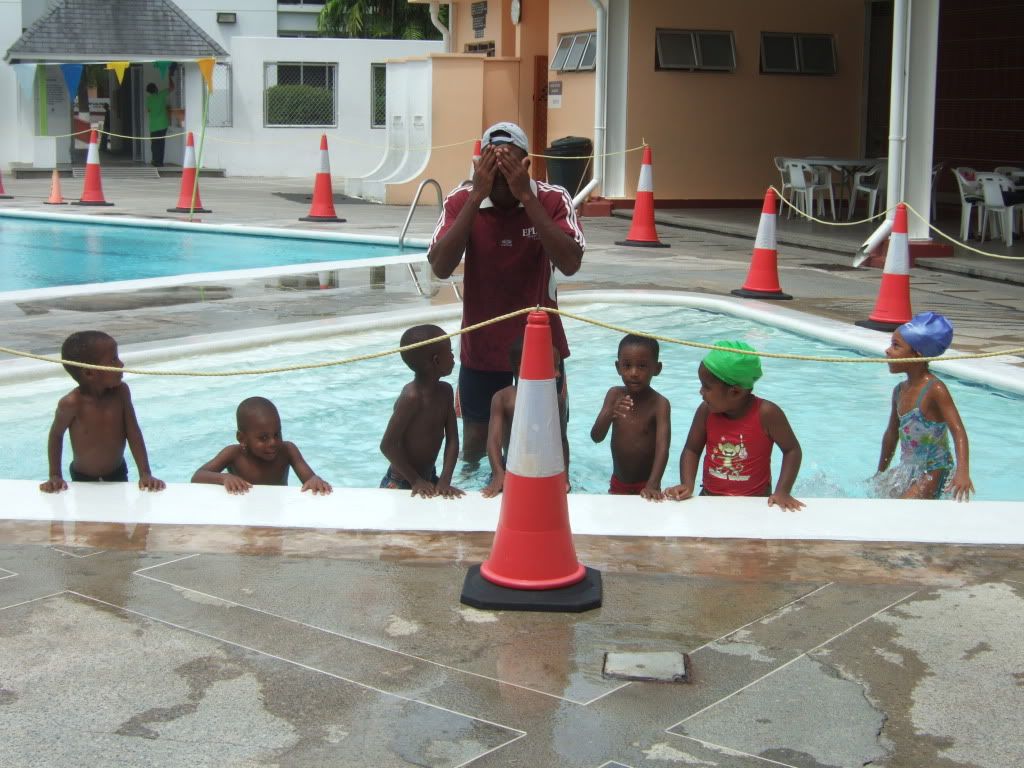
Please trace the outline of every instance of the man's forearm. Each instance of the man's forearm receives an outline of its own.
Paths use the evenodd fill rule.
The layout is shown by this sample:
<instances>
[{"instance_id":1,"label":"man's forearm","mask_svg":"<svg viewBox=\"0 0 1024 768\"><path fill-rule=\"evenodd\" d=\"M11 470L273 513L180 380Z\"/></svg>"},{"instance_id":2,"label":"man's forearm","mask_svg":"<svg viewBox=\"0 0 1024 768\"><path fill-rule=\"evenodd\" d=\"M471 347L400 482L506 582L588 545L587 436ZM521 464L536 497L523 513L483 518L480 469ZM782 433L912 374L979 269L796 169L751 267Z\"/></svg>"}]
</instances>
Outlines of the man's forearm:
<instances>
[{"instance_id":1,"label":"man's forearm","mask_svg":"<svg viewBox=\"0 0 1024 768\"><path fill-rule=\"evenodd\" d=\"M582 250L578 244L559 227L555 223L536 196L531 196L523 205L536 230L545 252L557 269L566 275L571 275L578 271L581 265L582 257Z\"/></svg>"},{"instance_id":2,"label":"man's forearm","mask_svg":"<svg viewBox=\"0 0 1024 768\"><path fill-rule=\"evenodd\" d=\"M428 253L428 260L435 275L442 279L449 277L458 265L466 248L472 229L473 220L477 214L482 200L471 194L456 217L455 221L443 237L436 242Z\"/></svg>"}]
</instances>

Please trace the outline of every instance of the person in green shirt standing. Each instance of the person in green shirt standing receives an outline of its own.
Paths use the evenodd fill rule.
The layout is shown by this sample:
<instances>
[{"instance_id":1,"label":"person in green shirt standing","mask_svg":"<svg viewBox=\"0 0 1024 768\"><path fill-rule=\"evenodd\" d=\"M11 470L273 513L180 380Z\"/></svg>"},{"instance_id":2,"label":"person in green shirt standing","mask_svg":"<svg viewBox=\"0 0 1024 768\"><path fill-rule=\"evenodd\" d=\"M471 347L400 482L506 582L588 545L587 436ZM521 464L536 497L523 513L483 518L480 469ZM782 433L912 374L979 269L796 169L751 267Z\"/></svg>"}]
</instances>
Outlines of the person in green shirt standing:
<instances>
[{"instance_id":1,"label":"person in green shirt standing","mask_svg":"<svg viewBox=\"0 0 1024 768\"><path fill-rule=\"evenodd\" d=\"M151 145L152 165L161 168L164 164L165 137L170 123L169 117L168 100L170 91L174 89L174 83L171 79L167 89L160 90L155 83L151 82L146 87L145 107L147 112L150 135L152 140Z\"/></svg>"}]
</instances>

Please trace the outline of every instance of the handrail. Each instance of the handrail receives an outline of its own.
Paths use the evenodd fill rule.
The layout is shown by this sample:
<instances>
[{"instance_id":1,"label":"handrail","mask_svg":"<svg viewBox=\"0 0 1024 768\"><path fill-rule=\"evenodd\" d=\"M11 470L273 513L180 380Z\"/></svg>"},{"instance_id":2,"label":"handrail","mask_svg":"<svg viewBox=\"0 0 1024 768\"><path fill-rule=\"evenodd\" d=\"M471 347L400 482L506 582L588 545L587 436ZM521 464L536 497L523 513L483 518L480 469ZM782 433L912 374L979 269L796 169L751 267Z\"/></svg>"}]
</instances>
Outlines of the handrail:
<instances>
[{"instance_id":1,"label":"handrail","mask_svg":"<svg viewBox=\"0 0 1024 768\"><path fill-rule=\"evenodd\" d=\"M437 194L438 218L440 218L443 208L444 195L439 183L431 178L422 180L418 186L401 231L398 241L399 249L403 248L406 234L424 188L428 185L432 185L435 189ZM421 286L416 272L411 263L407 263L407 267L420 296L426 296ZM457 287L453 285L456 295L461 300ZM432 289L431 295L435 294L437 289Z\"/></svg>"},{"instance_id":2,"label":"handrail","mask_svg":"<svg viewBox=\"0 0 1024 768\"><path fill-rule=\"evenodd\" d=\"M416 191L398 240L398 244L400 249L402 248L407 231L423 190L426 185L432 185L436 189L438 202L438 217L440 218L443 208L444 195L439 183L431 177L420 182Z\"/></svg>"}]
</instances>

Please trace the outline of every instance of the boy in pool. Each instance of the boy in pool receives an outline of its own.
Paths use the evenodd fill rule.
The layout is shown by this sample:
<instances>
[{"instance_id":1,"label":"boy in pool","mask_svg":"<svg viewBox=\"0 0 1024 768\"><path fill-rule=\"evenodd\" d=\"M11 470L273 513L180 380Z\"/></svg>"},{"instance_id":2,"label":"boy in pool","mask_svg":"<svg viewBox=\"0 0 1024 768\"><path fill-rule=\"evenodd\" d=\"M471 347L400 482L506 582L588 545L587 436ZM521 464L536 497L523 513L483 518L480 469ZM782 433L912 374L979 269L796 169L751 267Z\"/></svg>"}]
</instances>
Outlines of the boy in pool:
<instances>
[{"instance_id":1,"label":"boy in pool","mask_svg":"<svg viewBox=\"0 0 1024 768\"><path fill-rule=\"evenodd\" d=\"M510 345L509 360L513 377L513 383L495 393L492 398L486 445L488 458L491 469L491 478L481 494L486 498L491 498L502 492L504 483L506 461L515 406L523 346L523 336L517 336ZM567 480L566 491L570 490L568 481L569 449L567 434L567 408L563 388L556 383L557 399L559 410L563 456ZM557 348L553 346L552 351L554 369L558 371L561 358Z\"/></svg>"},{"instance_id":2,"label":"boy in pool","mask_svg":"<svg viewBox=\"0 0 1024 768\"><path fill-rule=\"evenodd\" d=\"M661 487L662 477L667 464L671 433L669 400L651 387L651 379L661 373L662 365L659 361L659 346L657 340L630 334L620 340L615 367L624 385L610 387L591 431L591 438L596 443L602 442L611 427L611 449L613 464L609 493L619 495L638 495L649 500L661 501L664 497Z\"/></svg>"},{"instance_id":3,"label":"boy in pool","mask_svg":"<svg viewBox=\"0 0 1024 768\"><path fill-rule=\"evenodd\" d=\"M796 511L806 505L792 497L791 491L800 467L802 451L785 415L777 405L754 395L751 388L762 375L759 357L735 352L714 350L705 356L698 370L703 402L696 411L680 460L680 484L666 490L665 496L679 501L693 496L698 460L705 453L701 496L765 496L769 505L777 505L788 511ZM772 491L770 459L773 445L778 445L783 455L778 483ZM729 349L754 351L742 341L717 341L714 346Z\"/></svg>"},{"instance_id":4,"label":"boy in pool","mask_svg":"<svg viewBox=\"0 0 1024 768\"><path fill-rule=\"evenodd\" d=\"M943 382L929 370L928 362L889 362L889 372L906 374L907 380L894 387L889 423L883 436L876 485L884 495L913 499L936 499L947 488L957 501L967 501L974 487L969 474L969 447L967 434L951 395ZM925 311L893 332L886 356L891 358L938 357L950 346L953 333L952 326L943 315ZM898 443L901 451L899 465L887 471ZM956 456L955 471L948 436L952 433Z\"/></svg>"},{"instance_id":5,"label":"boy in pool","mask_svg":"<svg viewBox=\"0 0 1024 768\"><path fill-rule=\"evenodd\" d=\"M287 485L289 468L293 469L302 483L301 491L310 491L314 494L330 494L332 489L331 485L316 475L303 458L295 443L282 440L280 416L273 403L264 397L250 397L240 403L236 411L237 443L224 448L212 459L197 470L192 477L192 483L222 484L227 492L233 494L244 494L254 485Z\"/></svg>"},{"instance_id":6,"label":"boy in pool","mask_svg":"<svg viewBox=\"0 0 1024 768\"><path fill-rule=\"evenodd\" d=\"M128 471L124 456L125 445L129 447L139 472L139 488L145 490L157 491L165 488L164 482L152 476L142 433L137 420L128 385L123 382L121 372L95 370L65 364L65 368L78 385L58 402L48 441L49 479L40 485L40 490L50 493L68 489L61 468L64 433L69 430L73 457L69 470L73 482L127 482ZM98 330L72 333L61 346L62 360L111 367L122 368L115 339Z\"/></svg>"},{"instance_id":7,"label":"boy in pool","mask_svg":"<svg viewBox=\"0 0 1024 768\"><path fill-rule=\"evenodd\" d=\"M464 495L463 491L450 484L459 453L459 441L452 386L440 379L451 374L454 368L454 358L450 338L402 352L402 359L414 373L414 379L404 387L396 402L380 446L390 465L380 484L381 488L411 490L413 496L455 498ZM402 347L444 336L444 331L435 325L419 325L406 330L399 341ZM443 442L444 456L441 477L436 475L436 461Z\"/></svg>"}]
</instances>

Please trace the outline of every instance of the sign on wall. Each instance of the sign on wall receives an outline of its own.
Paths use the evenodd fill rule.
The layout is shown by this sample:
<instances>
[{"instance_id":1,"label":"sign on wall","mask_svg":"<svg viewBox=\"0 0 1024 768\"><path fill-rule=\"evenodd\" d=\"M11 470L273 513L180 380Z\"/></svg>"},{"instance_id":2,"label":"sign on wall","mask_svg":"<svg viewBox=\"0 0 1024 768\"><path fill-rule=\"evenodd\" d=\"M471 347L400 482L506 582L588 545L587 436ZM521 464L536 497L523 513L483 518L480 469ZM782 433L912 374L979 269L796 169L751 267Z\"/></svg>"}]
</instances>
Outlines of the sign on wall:
<instances>
[{"instance_id":1,"label":"sign on wall","mask_svg":"<svg viewBox=\"0 0 1024 768\"><path fill-rule=\"evenodd\" d=\"M559 108L562 106L562 81L549 81L547 90L548 98L548 109Z\"/></svg>"}]
</instances>

